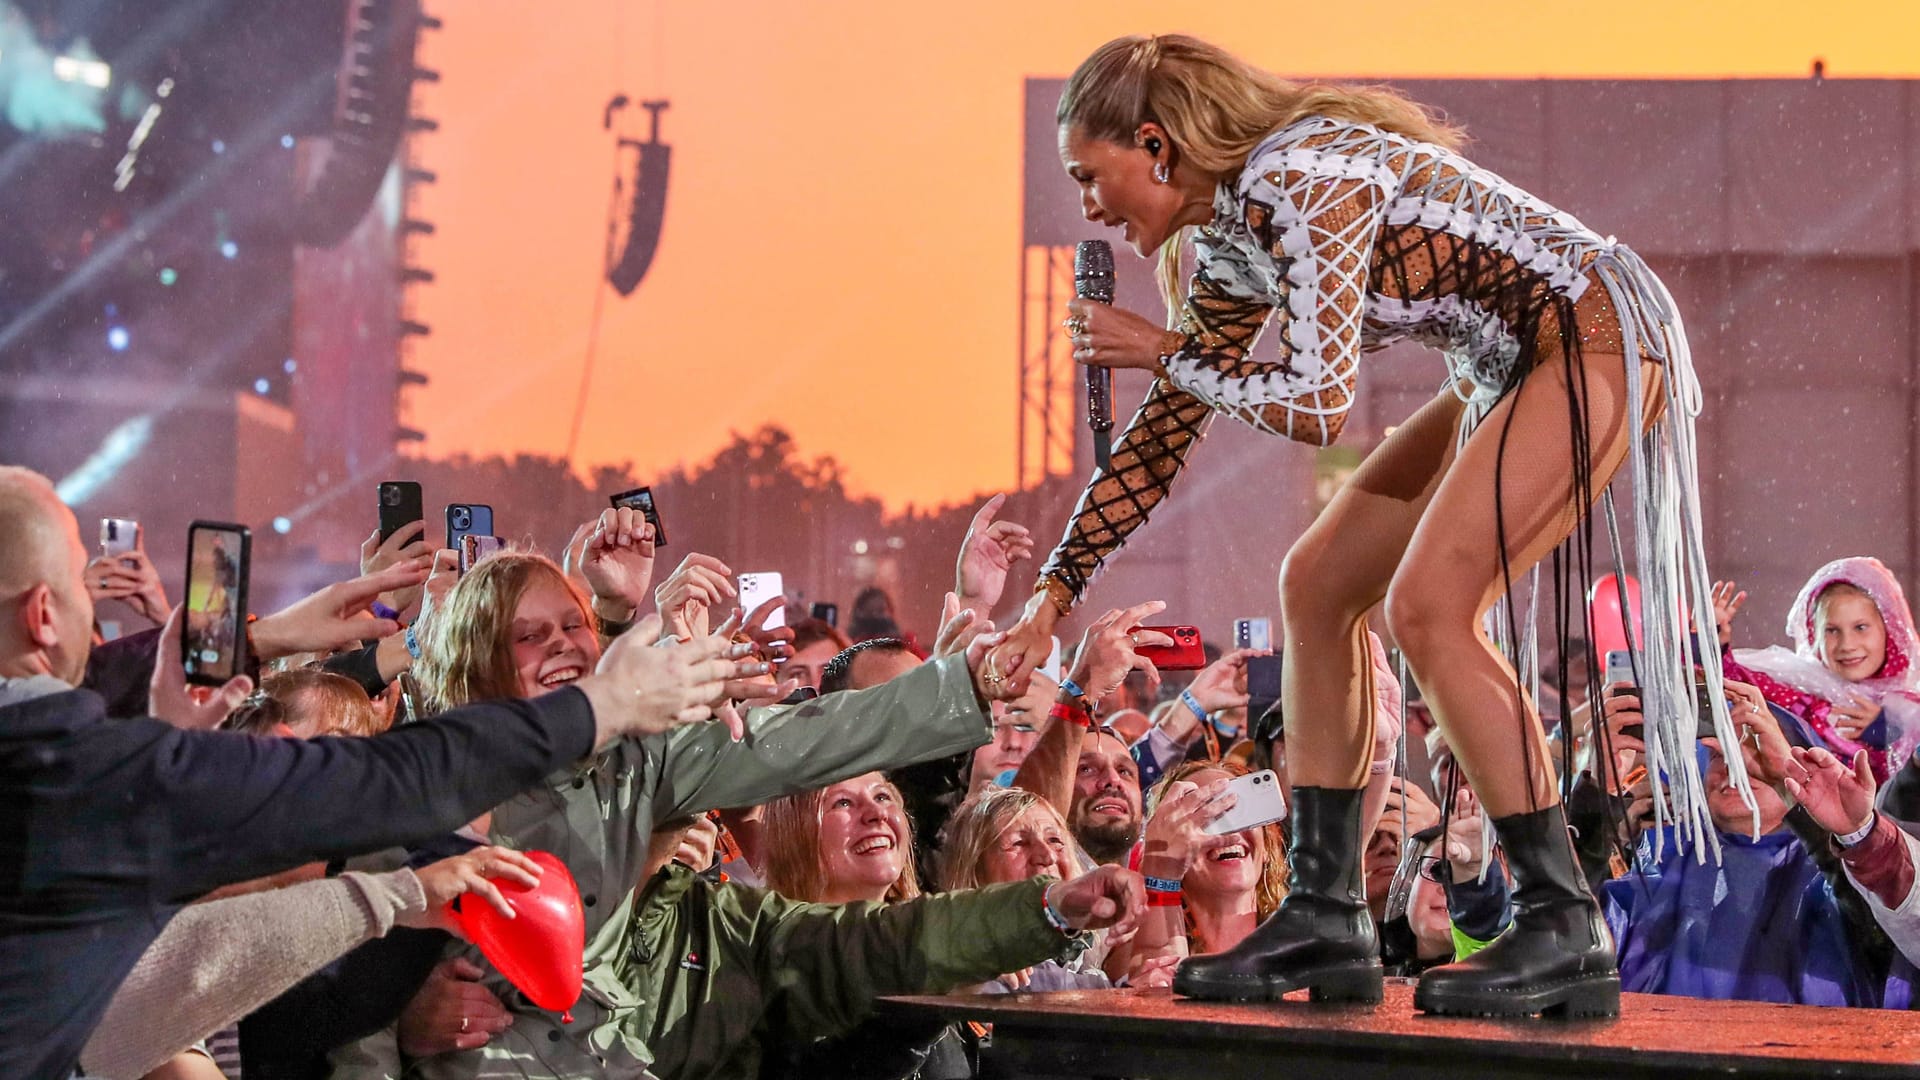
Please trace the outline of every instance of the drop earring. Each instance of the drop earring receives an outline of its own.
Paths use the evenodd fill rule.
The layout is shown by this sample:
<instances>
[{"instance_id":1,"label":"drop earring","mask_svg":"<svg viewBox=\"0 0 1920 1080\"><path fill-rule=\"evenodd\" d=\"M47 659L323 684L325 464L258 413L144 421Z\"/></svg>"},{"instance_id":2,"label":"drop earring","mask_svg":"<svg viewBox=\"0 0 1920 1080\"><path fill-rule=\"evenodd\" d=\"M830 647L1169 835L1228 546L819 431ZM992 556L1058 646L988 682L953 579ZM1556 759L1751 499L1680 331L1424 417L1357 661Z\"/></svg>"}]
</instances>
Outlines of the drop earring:
<instances>
[{"instance_id":1,"label":"drop earring","mask_svg":"<svg viewBox=\"0 0 1920 1080\"><path fill-rule=\"evenodd\" d=\"M1167 184L1170 180L1170 174L1168 166L1165 162L1156 162L1152 170L1152 176L1155 182L1162 184Z\"/></svg>"}]
</instances>

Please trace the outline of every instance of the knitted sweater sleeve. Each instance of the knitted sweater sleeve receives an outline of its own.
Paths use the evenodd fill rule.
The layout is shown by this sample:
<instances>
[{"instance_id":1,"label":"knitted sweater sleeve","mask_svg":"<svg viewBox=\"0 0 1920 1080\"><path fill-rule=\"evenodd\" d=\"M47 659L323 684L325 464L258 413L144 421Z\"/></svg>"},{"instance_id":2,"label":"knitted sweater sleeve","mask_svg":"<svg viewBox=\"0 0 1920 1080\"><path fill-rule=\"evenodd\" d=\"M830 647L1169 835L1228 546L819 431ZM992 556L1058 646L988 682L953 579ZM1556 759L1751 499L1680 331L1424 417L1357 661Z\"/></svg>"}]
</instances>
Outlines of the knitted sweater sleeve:
<instances>
[{"instance_id":1,"label":"knitted sweater sleeve","mask_svg":"<svg viewBox=\"0 0 1920 1080\"><path fill-rule=\"evenodd\" d=\"M426 897L412 870L381 874L351 873L276 890L190 905L172 919L119 988L81 1055L87 1073L110 1080L135 1080L171 1057L278 996L302 979L363 942L385 934L401 916L425 911Z\"/></svg>"}]
</instances>

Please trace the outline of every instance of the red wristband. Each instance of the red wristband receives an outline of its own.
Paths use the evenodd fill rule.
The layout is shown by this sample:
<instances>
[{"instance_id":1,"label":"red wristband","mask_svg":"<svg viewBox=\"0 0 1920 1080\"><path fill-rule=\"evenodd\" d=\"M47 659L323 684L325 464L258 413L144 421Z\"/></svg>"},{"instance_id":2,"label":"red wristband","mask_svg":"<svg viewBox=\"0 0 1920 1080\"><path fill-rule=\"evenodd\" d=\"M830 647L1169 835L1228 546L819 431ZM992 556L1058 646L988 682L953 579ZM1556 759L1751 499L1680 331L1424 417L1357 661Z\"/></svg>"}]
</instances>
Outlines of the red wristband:
<instances>
[{"instance_id":1,"label":"red wristband","mask_svg":"<svg viewBox=\"0 0 1920 1080\"><path fill-rule=\"evenodd\" d=\"M1065 720L1076 724L1085 729L1090 729L1093 722L1092 716L1086 710L1067 702L1055 702L1049 714L1051 718Z\"/></svg>"},{"instance_id":2,"label":"red wristband","mask_svg":"<svg viewBox=\"0 0 1920 1080\"><path fill-rule=\"evenodd\" d=\"M1146 894L1146 906L1152 908L1177 907L1181 906L1183 902L1183 893L1178 891L1167 892L1148 890Z\"/></svg>"}]
</instances>

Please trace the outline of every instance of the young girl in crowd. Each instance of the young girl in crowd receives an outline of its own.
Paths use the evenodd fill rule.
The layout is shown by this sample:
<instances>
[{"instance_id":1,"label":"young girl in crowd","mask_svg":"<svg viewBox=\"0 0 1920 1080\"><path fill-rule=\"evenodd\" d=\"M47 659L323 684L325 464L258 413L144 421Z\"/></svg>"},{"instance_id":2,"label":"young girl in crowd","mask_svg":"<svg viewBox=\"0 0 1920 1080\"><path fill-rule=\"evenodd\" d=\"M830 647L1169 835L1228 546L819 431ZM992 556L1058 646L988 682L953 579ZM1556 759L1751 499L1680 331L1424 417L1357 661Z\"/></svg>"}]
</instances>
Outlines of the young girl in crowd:
<instances>
[{"instance_id":1,"label":"young girl in crowd","mask_svg":"<svg viewBox=\"0 0 1920 1080\"><path fill-rule=\"evenodd\" d=\"M1731 582L1715 587L1726 677L1758 686L1768 702L1793 714L1845 761L1862 748L1868 749L1875 775L1883 781L1909 756L1920 739L1920 672L1914 665L1920 649L1912 615L1897 578L1876 558L1851 556L1826 564L1807 581L1790 610L1786 628L1793 648L1727 649L1731 621L1745 595L1734 596Z\"/></svg>"}]
</instances>

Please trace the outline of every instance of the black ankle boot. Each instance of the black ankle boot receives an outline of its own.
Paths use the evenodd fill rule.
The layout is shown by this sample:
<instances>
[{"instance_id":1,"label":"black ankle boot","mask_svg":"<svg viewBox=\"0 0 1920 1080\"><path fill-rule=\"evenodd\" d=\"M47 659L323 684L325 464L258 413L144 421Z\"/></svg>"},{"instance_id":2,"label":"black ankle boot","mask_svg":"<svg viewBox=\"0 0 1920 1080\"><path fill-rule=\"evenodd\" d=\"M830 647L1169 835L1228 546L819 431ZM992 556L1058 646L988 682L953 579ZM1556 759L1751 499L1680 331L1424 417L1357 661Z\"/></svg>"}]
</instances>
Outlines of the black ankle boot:
<instances>
[{"instance_id":1,"label":"black ankle boot","mask_svg":"<svg viewBox=\"0 0 1920 1080\"><path fill-rule=\"evenodd\" d=\"M1566 1015L1571 1016L1618 1016L1620 990L1613 944L1603 916L1582 875L1567 832L1564 811L1557 805L1536 812L1509 816L1492 822L1515 881L1513 925L1499 939L1464 961L1428 970L1422 975L1415 996L1415 1009L1438 1014L1484 1016Z\"/></svg>"},{"instance_id":2,"label":"black ankle boot","mask_svg":"<svg viewBox=\"0 0 1920 1080\"><path fill-rule=\"evenodd\" d=\"M1179 965L1172 988L1177 995L1223 1001L1276 1000L1289 991L1309 987L1313 1001L1380 1002L1382 995L1382 975L1376 935L1366 902L1361 865L1360 813L1364 790L1298 787L1292 789L1289 856L1290 890L1278 910L1237 946L1225 952L1189 958Z\"/></svg>"}]
</instances>

